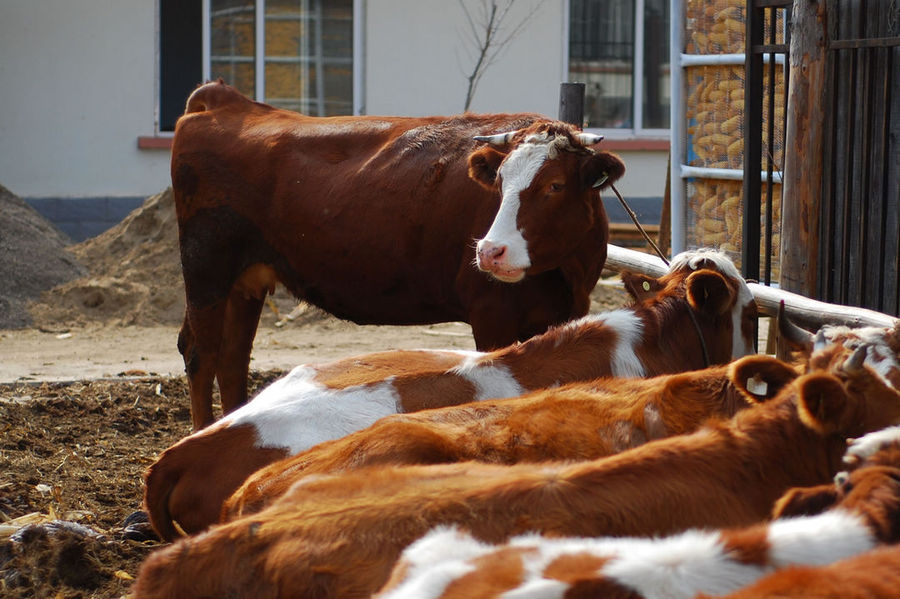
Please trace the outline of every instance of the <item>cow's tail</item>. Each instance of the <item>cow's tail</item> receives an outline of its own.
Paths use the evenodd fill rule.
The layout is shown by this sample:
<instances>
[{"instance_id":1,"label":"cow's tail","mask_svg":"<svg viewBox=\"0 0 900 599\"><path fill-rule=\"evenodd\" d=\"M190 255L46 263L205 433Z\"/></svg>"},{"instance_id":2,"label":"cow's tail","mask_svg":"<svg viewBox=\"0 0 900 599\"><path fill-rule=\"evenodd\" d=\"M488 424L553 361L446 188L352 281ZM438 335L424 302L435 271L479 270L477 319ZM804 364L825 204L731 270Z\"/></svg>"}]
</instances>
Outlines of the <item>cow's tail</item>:
<instances>
[{"instance_id":1,"label":"cow's tail","mask_svg":"<svg viewBox=\"0 0 900 599\"><path fill-rule=\"evenodd\" d=\"M224 83L222 78L215 82L209 82L201 85L191 93L186 103L185 114L208 111L215 109L228 104L244 102L251 102L243 96L234 88Z\"/></svg>"},{"instance_id":2,"label":"cow's tail","mask_svg":"<svg viewBox=\"0 0 900 599\"><path fill-rule=\"evenodd\" d=\"M144 478L144 508L147 513L152 527L163 540L172 541L178 538L184 534L177 526L169 511L169 501L173 490L181 477L181 468L173 468L164 461L158 461L146 471Z\"/></svg>"}]
</instances>

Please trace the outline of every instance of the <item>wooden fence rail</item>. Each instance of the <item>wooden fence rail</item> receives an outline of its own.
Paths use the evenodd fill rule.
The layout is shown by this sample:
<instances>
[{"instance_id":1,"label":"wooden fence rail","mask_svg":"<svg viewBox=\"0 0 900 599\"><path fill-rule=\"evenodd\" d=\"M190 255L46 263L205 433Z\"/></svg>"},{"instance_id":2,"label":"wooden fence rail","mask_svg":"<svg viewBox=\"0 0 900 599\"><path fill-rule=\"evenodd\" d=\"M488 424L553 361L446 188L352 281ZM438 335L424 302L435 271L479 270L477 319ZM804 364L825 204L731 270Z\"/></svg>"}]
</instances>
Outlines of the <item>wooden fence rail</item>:
<instances>
[{"instance_id":1,"label":"wooden fence rail","mask_svg":"<svg viewBox=\"0 0 900 599\"><path fill-rule=\"evenodd\" d=\"M824 324L844 325L854 327L868 326L891 327L896 325L900 320L892 316L871 310L861 308L831 304L811 299L798 294L756 283L748 283L762 315L776 316L781 301L785 302L785 312L792 322L809 330L814 331ZM659 277L667 272L667 267L659 257L609 244L606 266L610 270L639 272L650 276Z\"/></svg>"}]
</instances>

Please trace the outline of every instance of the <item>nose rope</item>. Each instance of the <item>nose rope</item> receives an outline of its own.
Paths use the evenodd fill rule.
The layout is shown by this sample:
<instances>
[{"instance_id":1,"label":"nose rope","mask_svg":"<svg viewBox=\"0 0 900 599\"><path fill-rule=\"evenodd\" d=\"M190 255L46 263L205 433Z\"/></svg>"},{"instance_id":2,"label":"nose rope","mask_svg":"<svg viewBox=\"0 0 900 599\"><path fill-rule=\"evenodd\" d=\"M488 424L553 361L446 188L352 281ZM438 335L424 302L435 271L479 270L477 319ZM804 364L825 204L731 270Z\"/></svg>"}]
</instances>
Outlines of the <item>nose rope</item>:
<instances>
[{"instance_id":1,"label":"nose rope","mask_svg":"<svg viewBox=\"0 0 900 599\"><path fill-rule=\"evenodd\" d=\"M651 238L639 222L636 215L613 184L609 184L609 188L613 191L628 214L640 232L651 247L667 266L669 266L669 262L657 245ZM703 336L698 322L692 308L688 312L700 342L703 359L703 367L706 368L710 366L709 356L704 336Z\"/></svg>"}]
</instances>

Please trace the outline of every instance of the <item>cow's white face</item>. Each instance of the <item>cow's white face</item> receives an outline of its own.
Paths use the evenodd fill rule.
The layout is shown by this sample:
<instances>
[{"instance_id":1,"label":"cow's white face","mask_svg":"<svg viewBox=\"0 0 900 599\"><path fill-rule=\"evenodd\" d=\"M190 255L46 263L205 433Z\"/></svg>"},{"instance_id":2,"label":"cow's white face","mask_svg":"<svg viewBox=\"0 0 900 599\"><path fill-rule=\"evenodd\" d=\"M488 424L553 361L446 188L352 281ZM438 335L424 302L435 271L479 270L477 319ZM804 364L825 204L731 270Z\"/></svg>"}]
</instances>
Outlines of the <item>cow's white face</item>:
<instances>
[{"instance_id":1,"label":"cow's white face","mask_svg":"<svg viewBox=\"0 0 900 599\"><path fill-rule=\"evenodd\" d=\"M530 187L535 177L549 156L550 146L544 139L542 144L536 136L531 136L510 153L497 172L501 183L501 205L488 232L477 244L476 257L478 268L505 282L516 282L524 278L525 272L531 265L527 244L522 231L518 229L517 223L522 191Z\"/></svg>"}]
</instances>

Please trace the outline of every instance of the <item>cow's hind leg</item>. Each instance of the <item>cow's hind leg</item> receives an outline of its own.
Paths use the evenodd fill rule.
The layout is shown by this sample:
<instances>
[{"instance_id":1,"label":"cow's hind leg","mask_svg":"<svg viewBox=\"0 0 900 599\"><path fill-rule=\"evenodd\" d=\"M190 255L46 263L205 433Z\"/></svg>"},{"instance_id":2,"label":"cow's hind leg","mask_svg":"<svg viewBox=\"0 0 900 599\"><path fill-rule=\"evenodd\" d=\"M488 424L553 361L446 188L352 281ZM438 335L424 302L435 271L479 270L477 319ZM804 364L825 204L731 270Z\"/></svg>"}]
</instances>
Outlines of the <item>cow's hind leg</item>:
<instances>
[{"instance_id":1,"label":"cow's hind leg","mask_svg":"<svg viewBox=\"0 0 900 599\"><path fill-rule=\"evenodd\" d=\"M227 414L247 402L247 381L251 352L266 295L273 293L277 282L277 277L273 268L265 264L257 263L244 270L238 278L229 293L224 316L224 326L216 371L223 411Z\"/></svg>"},{"instance_id":2,"label":"cow's hind leg","mask_svg":"<svg viewBox=\"0 0 900 599\"><path fill-rule=\"evenodd\" d=\"M248 397L247 384L251 351L265 299L243 296L242 294L233 292L229 297L225 315L225 324L216 372L219 387L223 413L226 414L246 403Z\"/></svg>"},{"instance_id":3,"label":"cow's hind leg","mask_svg":"<svg viewBox=\"0 0 900 599\"><path fill-rule=\"evenodd\" d=\"M189 301L183 326L179 335L178 346L184 360L191 402L191 414L193 431L200 430L214 421L212 406L213 390L225 309L225 301L219 301L203 309L192 308Z\"/></svg>"}]
</instances>

